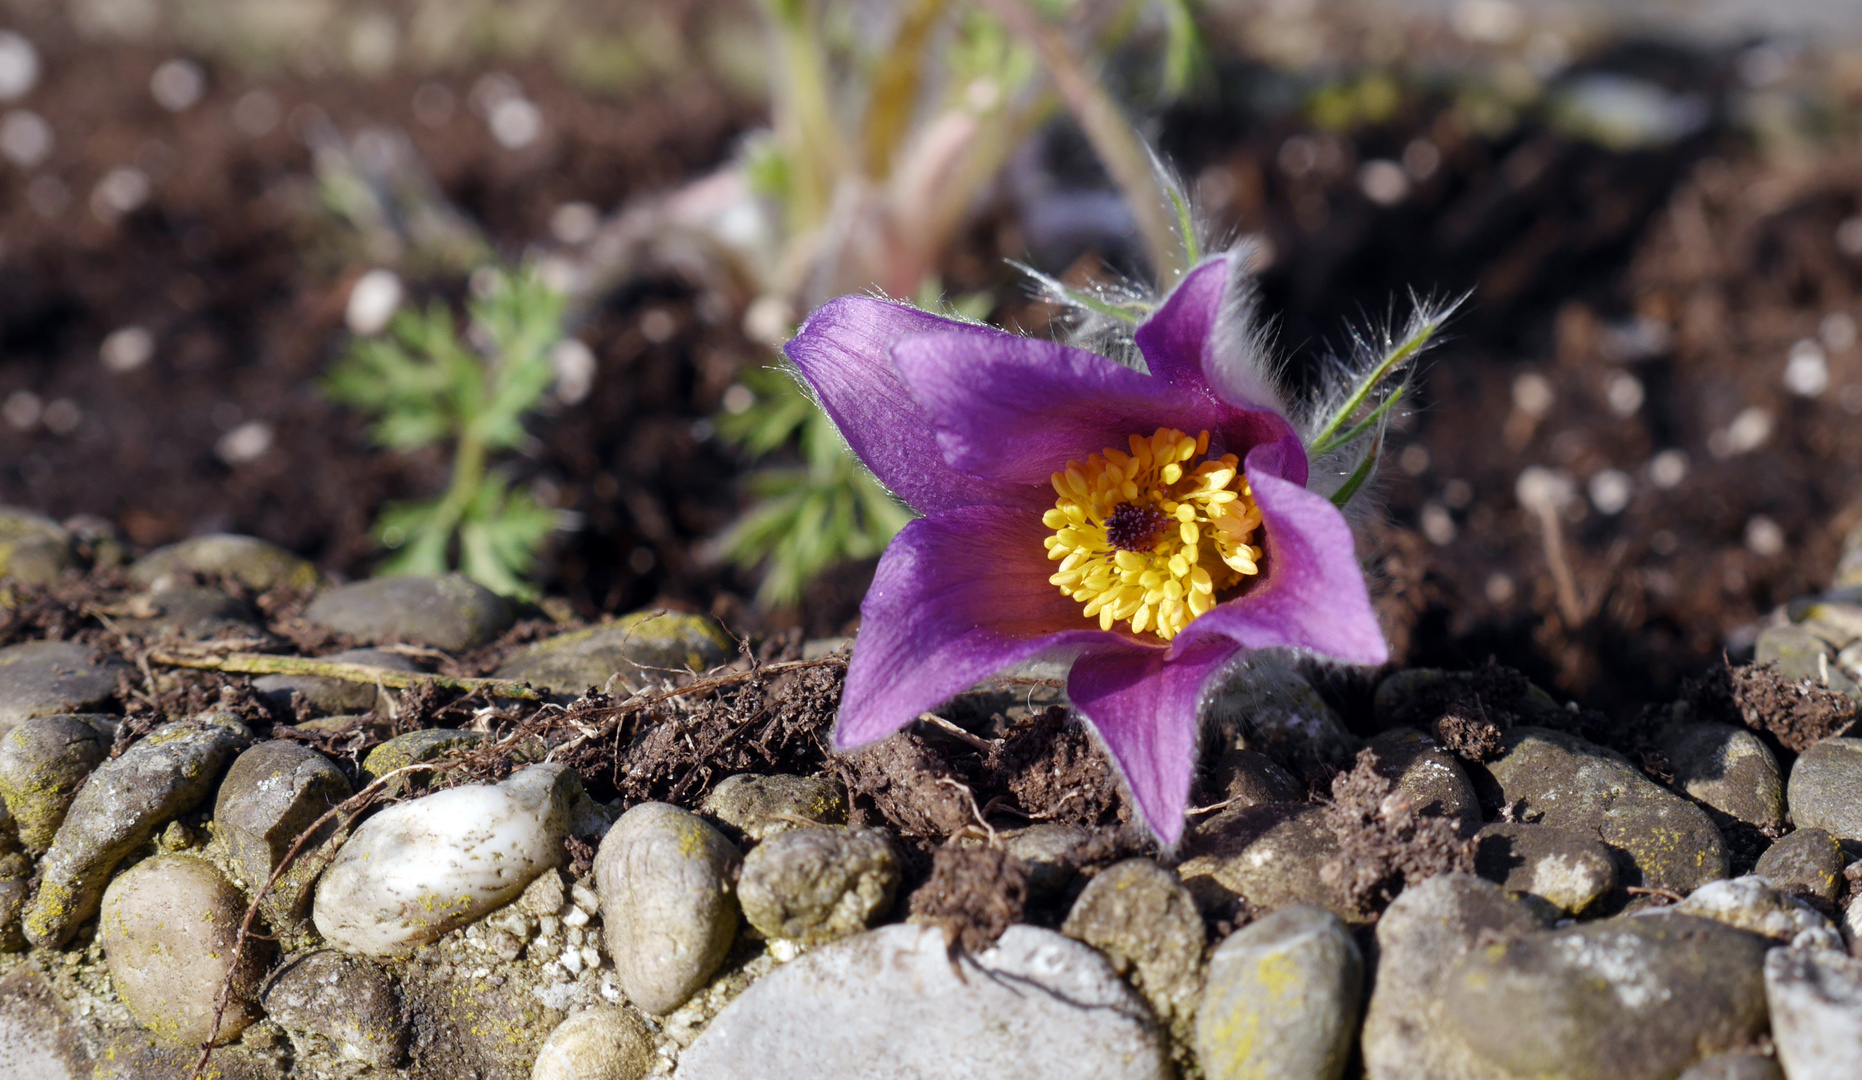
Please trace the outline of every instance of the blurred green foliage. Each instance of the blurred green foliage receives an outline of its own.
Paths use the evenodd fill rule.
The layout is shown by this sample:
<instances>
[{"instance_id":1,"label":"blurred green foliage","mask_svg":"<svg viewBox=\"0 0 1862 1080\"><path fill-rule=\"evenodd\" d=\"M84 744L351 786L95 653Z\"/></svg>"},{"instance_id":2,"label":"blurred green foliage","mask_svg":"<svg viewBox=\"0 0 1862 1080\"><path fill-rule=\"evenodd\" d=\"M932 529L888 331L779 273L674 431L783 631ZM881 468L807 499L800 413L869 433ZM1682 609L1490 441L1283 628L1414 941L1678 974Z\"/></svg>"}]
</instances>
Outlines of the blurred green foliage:
<instances>
[{"instance_id":1,"label":"blurred green foliage","mask_svg":"<svg viewBox=\"0 0 1862 1080\"><path fill-rule=\"evenodd\" d=\"M372 535L392 553L377 569L383 575L444 573L454 568L500 594L528 598L538 592L526 579L559 516L489 464L492 453L517 447L525 438L524 417L536 407L554 378L549 349L563 337L564 299L527 270L512 274L498 273L486 295L467 304L468 341L460 340L452 311L443 303L397 314L384 337L357 339L324 381L331 399L375 415L370 433L381 446L403 451L450 442L454 451L448 491L431 500L392 503L383 509Z\"/></svg>"}]
</instances>

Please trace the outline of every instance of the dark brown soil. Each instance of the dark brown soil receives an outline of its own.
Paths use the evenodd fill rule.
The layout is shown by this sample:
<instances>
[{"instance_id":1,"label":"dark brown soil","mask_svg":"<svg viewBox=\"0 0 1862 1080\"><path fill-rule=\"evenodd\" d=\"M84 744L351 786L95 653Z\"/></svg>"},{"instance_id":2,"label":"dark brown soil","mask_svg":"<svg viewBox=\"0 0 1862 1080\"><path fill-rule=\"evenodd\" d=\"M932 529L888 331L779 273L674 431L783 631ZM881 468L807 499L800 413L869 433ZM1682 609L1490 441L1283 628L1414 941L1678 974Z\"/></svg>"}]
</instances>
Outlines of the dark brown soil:
<instances>
[{"instance_id":1,"label":"dark brown soil","mask_svg":"<svg viewBox=\"0 0 1862 1080\"><path fill-rule=\"evenodd\" d=\"M974 954L988 948L1013 924L1022 921L1027 898L1027 870L1023 863L993 843L975 846L943 846L934 853L930 877L910 895L909 910L914 919L943 927L949 947Z\"/></svg>"},{"instance_id":2,"label":"dark brown soil","mask_svg":"<svg viewBox=\"0 0 1862 1080\"><path fill-rule=\"evenodd\" d=\"M1862 704L1840 693L1806 681L1793 682L1780 675L1775 664L1717 667L1699 680L1690 681L1683 692L1692 712L1702 718L1744 725L1771 738L1790 756L1801 752L1820 739L1846 734L1862 716Z\"/></svg>"},{"instance_id":3,"label":"dark brown soil","mask_svg":"<svg viewBox=\"0 0 1862 1080\"><path fill-rule=\"evenodd\" d=\"M1352 768L1332 780L1332 800L1325 810L1325 822L1338 838L1338 851L1320 868L1320 877L1369 918L1381 913L1404 887L1446 872L1472 872L1475 858L1471 843L1461 837L1453 820L1419 811L1391 780L1377 773L1377 756L1368 749L1360 751Z\"/></svg>"}]
</instances>

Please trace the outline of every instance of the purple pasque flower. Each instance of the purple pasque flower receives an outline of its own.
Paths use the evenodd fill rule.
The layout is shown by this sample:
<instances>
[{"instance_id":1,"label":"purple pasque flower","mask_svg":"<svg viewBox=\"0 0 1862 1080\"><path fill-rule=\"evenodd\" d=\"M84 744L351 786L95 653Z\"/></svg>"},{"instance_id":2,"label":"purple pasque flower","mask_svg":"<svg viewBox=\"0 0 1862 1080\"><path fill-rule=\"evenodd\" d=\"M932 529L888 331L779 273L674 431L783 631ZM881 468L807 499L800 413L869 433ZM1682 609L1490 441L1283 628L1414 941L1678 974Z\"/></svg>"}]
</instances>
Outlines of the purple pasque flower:
<instances>
[{"instance_id":1,"label":"purple pasque flower","mask_svg":"<svg viewBox=\"0 0 1862 1080\"><path fill-rule=\"evenodd\" d=\"M1196 267L1134 332L1149 375L1087 351L935 316L904 305L858 296L836 299L813 313L785 350L860 459L921 517L906 526L885 551L862 607L862 627L850 663L835 741L842 750L883 738L988 676L1038 655L1073 655L1067 694L1116 761L1146 822L1167 846L1179 840L1195 763L1199 706L1225 669L1244 650L1291 648L1353 664L1379 665L1388 658L1345 519L1329 499L1307 488L1308 455L1260 361L1241 298L1246 285L1234 260L1223 256Z\"/></svg>"}]
</instances>

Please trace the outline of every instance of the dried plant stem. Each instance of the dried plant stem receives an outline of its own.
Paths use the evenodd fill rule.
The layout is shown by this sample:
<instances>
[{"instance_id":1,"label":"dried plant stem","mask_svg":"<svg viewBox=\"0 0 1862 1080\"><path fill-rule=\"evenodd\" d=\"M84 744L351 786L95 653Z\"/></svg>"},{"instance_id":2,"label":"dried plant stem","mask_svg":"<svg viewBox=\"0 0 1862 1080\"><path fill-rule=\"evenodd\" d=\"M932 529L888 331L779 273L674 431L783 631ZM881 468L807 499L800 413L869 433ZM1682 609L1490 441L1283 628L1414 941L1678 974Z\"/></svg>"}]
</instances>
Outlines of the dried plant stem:
<instances>
[{"instance_id":1,"label":"dried plant stem","mask_svg":"<svg viewBox=\"0 0 1862 1080\"><path fill-rule=\"evenodd\" d=\"M452 677L427 673L398 671L364 665L307 658L250 653L234 653L222 655L198 655L156 650L148 654L149 661L168 666L246 674L270 674L315 676L408 690L423 683L432 683L441 688L466 692L480 692L496 697L519 700L540 701L543 696L526 683L495 679Z\"/></svg>"},{"instance_id":2,"label":"dried plant stem","mask_svg":"<svg viewBox=\"0 0 1862 1080\"><path fill-rule=\"evenodd\" d=\"M992 747L989 742L934 713L926 712L916 718L921 722L926 723L965 743L985 755L991 753Z\"/></svg>"},{"instance_id":3,"label":"dried plant stem","mask_svg":"<svg viewBox=\"0 0 1862 1080\"><path fill-rule=\"evenodd\" d=\"M1579 597L1575 581L1565 551L1561 526L1557 511L1552 505L1546 503L1534 507L1541 526L1542 541L1554 582L1559 610L1568 628L1575 629L1586 621L1585 607Z\"/></svg>"},{"instance_id":4,"label":"dried plant stem","mask_svg":"<svg viewBox=\"0 0 1862 1080\"><path fill-rule=\"evenodd\" d=\"M1059 28L1048 22L1024 0L978 0L1015 35L1030 45L1037 53L1062 98L1117 187L1122 191L1151 259L1158 282L1168 287L1190 268L1185 263L1187 245L1193 242L1179 235L1174 202L1161 184L1150 153L1117 103L1088 71L1086 63Z\"/></svg>"}]
</instances>

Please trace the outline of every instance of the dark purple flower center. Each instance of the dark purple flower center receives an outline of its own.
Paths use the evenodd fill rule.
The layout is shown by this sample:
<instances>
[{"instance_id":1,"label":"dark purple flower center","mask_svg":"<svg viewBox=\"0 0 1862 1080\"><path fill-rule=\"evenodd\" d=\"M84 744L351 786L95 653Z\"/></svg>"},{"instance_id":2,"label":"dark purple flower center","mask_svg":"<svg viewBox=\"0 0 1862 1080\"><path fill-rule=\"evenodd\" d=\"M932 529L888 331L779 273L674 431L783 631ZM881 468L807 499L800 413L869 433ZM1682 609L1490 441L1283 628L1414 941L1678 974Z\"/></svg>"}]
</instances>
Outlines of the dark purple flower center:
<instances>
[{"instance_id":1,"label":"dark purple flower center","mask_svg":"<svg viewBox=\"0 0 1862 1080\"><path fill-rule=\"evenodd\" d=\"M1106 520L1106 535L1109 542L1120 550L1136 552L1147 551L1154 547L1167 521L1166 516L1155 507L1131 502L1125 502L1117 505Z\"/></svg>"}]
</instances>

